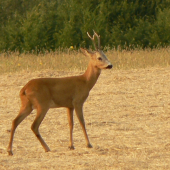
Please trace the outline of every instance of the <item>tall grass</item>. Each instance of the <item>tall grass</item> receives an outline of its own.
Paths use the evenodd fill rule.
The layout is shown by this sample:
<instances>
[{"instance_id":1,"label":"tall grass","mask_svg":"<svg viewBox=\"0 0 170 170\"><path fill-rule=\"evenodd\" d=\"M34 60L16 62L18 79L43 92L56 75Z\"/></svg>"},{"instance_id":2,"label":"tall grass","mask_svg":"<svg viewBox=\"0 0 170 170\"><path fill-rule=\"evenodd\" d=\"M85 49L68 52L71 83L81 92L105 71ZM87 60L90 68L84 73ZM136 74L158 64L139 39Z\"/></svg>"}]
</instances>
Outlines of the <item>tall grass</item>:
<instances>
[{"instance_id":1,"label":"tall grass","mask_svg":"<svg viewBox=\"0 0 170 170\"><path fill-rule=\"evenodd\" d=\"M68 49L67 51L59 51L42 54L37 55L33 54L23 54L19 55L19 53L13 53L7 54L5 53L0 55L0 61L1 59L0 66L0 74L12 72L17 72L25 70L30 71L38 71L48 69L56 70L69 71L75 71L84 70L87 64L88 60L87 58L80 53L76 51L71 51L71 53Z\"/></svg>"},{"instance_id":2,"label":"tall grass","mask_svg":"<svg viewBox=\"0 0 170 170\"><path fill-rule=\"evenodd\" d=\"M20 54L16 52L17 53L4 53L0 54L0 74L14 72L19 72L23 70L34 71L38 71L47 69L65 71L82 71L86 69L88 62L88 58L78 51L76 51L68 49L69 50L61 51L59 50L55 52L48 52L44 54L34 55L36 54ZM170 48L162 48L158 49L152 49L140 50L138 49L129 51L127 50L119 51L121 50L109 50L105 51L105 53L114 66L113 69L135 69L153 67L166 67L170 65Z\"/></svg>"},{"instance_id":3,"label":"tall grass","mask_svg":"<svg viewBox=\"0 0 170 170\"><path fill-rule=\"evenodd\" d=\"M153 67L166 67L170 65L170 49L169 47L167 48L148 49L142 50L144 49L128 50L119 51L115 50L109 50L107 53L108 58L110 58L114 64L114 68L117 69L135 69Z\"/></svg>"}]
</instances>

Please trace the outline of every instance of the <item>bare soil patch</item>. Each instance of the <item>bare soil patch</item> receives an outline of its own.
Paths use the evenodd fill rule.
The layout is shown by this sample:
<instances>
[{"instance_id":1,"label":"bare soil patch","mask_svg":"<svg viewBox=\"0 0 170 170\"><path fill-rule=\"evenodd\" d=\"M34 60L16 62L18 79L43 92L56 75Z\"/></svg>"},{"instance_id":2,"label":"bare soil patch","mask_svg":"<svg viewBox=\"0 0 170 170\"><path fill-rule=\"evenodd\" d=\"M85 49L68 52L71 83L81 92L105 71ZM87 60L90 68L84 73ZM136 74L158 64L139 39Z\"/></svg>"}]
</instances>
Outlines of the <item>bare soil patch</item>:
<instances>
[{"instance_id":1,"label":"bare soil patch","mask_svg":"<svg viewBox=\"0 0 170 170\"><path fill-rule=\"evenodd\" d=\"M41 145L32 132L30 127L35 117L35 111L22 122L18 127L16 131L13 146L14 155L9 157L6 150L8 145L12 120L15 118L19 110L20 102L18 95L21 88L29 79L40 77L57 77L80 74L80 72L58 72L48 70L35 72L23 71L19 73L4 74L0 75L0 163L0 169L13 169L11 170L22 169L74 169L92 170L101 169L154 169L170 169L170 67L165 68L155 68L131 70L121 70L103 71L97 83L91 92L84 106L84 114L86 122L86 126L93 149L86 148L83 133L76 116L73 118L75 119L74 134L75 150L71 151L68 149L69 137L69 129L66 112L65 108L54 109L50 109L40 127L40 132L50 148L51 152L45 153Z\"/></svg>"}]
</instances>

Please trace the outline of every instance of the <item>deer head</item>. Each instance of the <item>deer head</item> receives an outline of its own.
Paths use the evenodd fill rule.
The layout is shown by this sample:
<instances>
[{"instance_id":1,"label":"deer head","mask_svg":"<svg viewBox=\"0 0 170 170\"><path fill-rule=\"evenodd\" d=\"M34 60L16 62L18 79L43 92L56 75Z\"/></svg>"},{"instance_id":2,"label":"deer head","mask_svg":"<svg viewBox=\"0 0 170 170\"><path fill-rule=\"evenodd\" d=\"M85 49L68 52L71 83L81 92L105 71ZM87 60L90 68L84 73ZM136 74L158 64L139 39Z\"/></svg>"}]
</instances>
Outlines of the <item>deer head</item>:
<instances>
[{"instance_id":1,"label":"deer head","mask_svg":"<svg viewBox=\"0 0 170 170\"><path fill-rule=\"evenodd\" d=\"M101 50L100 41L100 35L98 35L93 29L94 35L93 33L93 37L87 32L88 37L91 39L95 47L95 51L93 52L90 51L86 49L81 48L81 50L83 53L85 55L90 57L92 61L91 63L96 67L100 69L111 69L113 67L109 60L107 58L103 51ZM98 43L98 47L95 42L95 37L97 37Z\"/></svg>"}]
</instances>

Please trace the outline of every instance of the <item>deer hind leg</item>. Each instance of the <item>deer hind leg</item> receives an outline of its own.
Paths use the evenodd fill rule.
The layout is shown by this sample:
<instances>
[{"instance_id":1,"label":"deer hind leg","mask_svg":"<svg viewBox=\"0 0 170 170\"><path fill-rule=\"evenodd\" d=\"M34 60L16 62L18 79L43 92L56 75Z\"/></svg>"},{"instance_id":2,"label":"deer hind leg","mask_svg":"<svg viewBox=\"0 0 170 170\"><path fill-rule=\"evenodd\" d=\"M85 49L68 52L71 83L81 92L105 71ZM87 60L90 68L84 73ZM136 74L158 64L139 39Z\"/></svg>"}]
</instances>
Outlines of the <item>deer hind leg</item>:
<instances>
[{"instance_id":1,"label":"deer hind leg","mask_svg":"<svg viewBox=\"0 0 170 170\"><path fill-rule=\"evenodd\" d=\"M32 108L31 104L28 100L28 98L27 100L26 98L22 100L22 105L19 112L18 116L14 119L12 123L11 134L9 143L8 148L8 150L7 150L9 154L9 155L13 155L12 148L13 140L15 131L18 125L30 114L33 109Z\"/></svg>"},{"instance_id":2,"label":"deer hind leg","mask_svg":"<svg viewBox=\"0 0 170 170\"><path fill-rule=\"evenodd\" d=\"M70 130L70 138L69 147L72 151L74 149L73 140L73 125L74 127L73 118L73 109L67 108L68 119Z\"/></svg>"},{"instance_id":3,"label":"deer hind leg","mask_svg":"<svg viewBox=\"0 0 170 170\"><path fill-rule=\"evenodd\" d=\"M83 110L82 107L83 109L82 105L76 104L75 107L76 114L82 127L84 135L86 140L87 146L88 148L92 148L92 145L90 143L86 130L84 118L83 114Z\"/></svg>"},{"instance_id":4,"label":"deer hind leg","mask_svg":"<svg viewBox=\"0 0 170 170\"><path fill-rule=\"evenodd\" d=\"M49 108L47 107L45 108L46 107L42 107L44 108L40 107L38 108L37 109L37 115L31 127L32 131L33 131L37 138L38 139L45 150L46 152L50 151L50 149L41 136L39 131L39 127L45 116Z\"/></svg>"}]
</instances>

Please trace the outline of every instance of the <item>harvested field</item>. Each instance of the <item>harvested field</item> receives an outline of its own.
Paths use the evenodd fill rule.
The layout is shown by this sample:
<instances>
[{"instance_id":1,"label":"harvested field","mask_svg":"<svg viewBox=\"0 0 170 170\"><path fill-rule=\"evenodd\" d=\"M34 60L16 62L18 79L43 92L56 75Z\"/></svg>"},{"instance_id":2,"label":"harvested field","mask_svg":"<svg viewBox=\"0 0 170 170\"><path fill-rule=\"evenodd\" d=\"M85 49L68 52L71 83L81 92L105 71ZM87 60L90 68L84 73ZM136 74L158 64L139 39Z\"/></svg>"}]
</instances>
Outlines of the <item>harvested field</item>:
<instances>
[{"instance_id":1,"label":"harvested field","mask_svg":"<svg viewBox=\"0 0 170 170\"><path fill-rule=\"evenodd\" d=\"M30 127L35 117L35 111L22 122L18 127L16 131L13 146L14 156L8 156L6 149L8 145L10 133L11 123L16 116L19 109L20 101L18 96L20 88L29 80L38 77L61 77L71 75L82 74L79 72L70 72L52 71L48 70L39 72L35 72L23 71L19 73L7 73L0 75L0 96L1 100L0 105L0 169L16 170L19 169L58 169L65 170L76 169L83 170L110 169L129 170L144 169L155 170L170 169L170 67L164 68L157 68L103 71L97 83L91 92L84 106L84 115L86 122L86 126L93 149L86 148L83 132L75 115L74 138L75 150L68 150L69 136L69 130L66 112L64 108L54 109L50 109L40 127L40 132L50 148L51 152L45 153L41 145L32 132Z\"/></svg>"}]
</instances>

